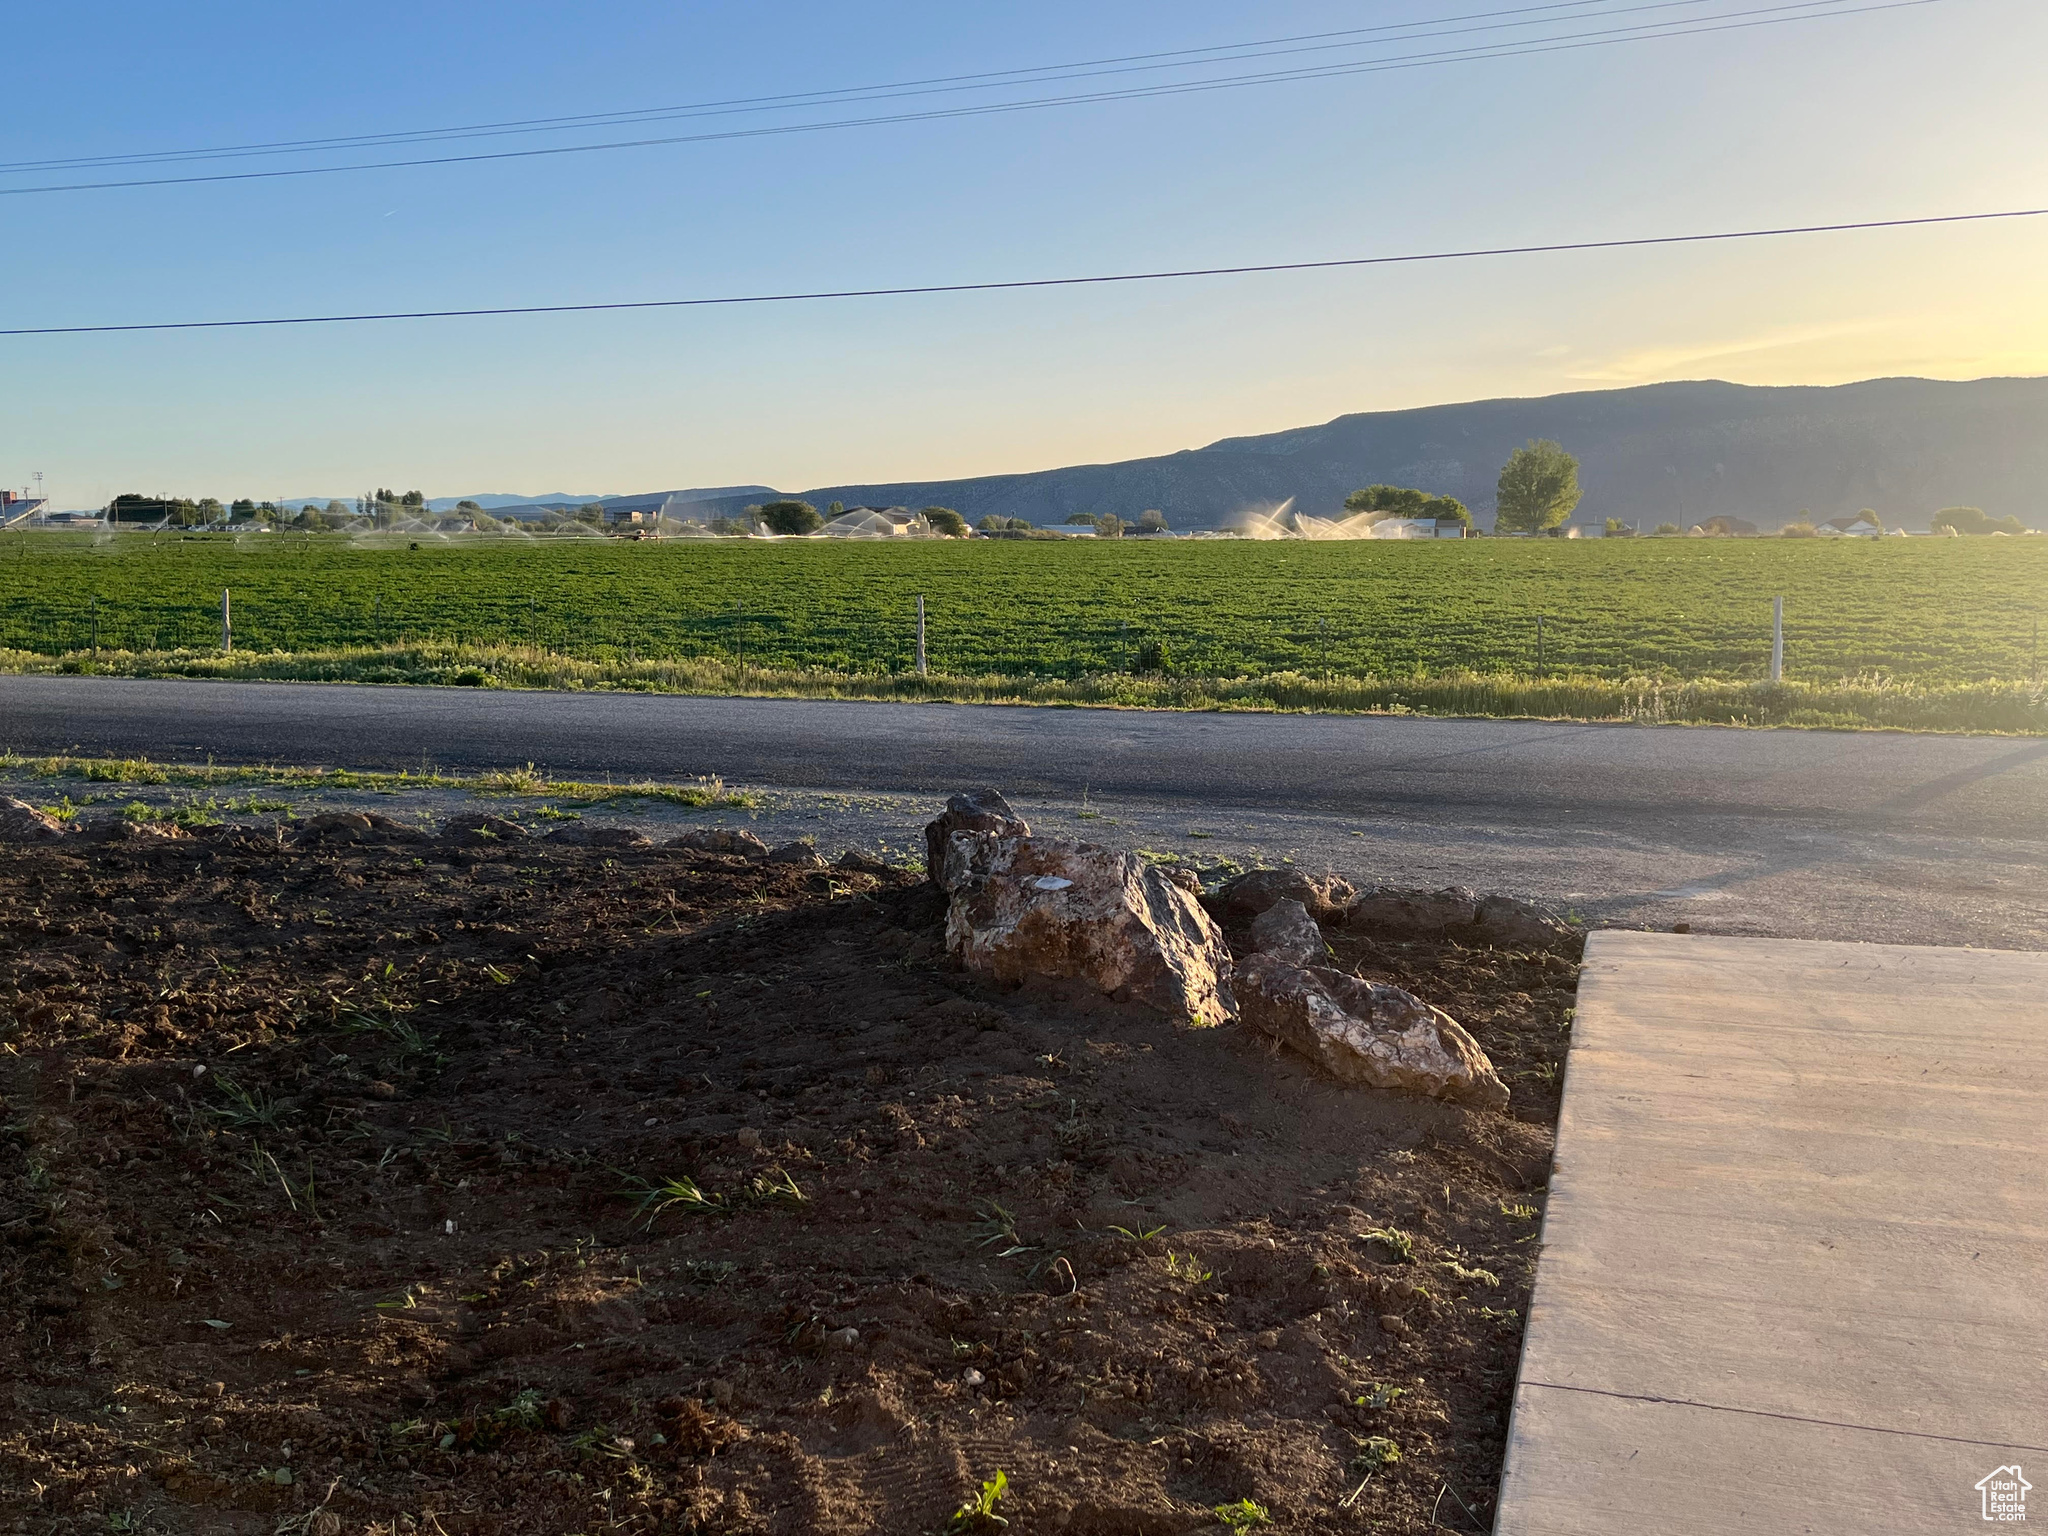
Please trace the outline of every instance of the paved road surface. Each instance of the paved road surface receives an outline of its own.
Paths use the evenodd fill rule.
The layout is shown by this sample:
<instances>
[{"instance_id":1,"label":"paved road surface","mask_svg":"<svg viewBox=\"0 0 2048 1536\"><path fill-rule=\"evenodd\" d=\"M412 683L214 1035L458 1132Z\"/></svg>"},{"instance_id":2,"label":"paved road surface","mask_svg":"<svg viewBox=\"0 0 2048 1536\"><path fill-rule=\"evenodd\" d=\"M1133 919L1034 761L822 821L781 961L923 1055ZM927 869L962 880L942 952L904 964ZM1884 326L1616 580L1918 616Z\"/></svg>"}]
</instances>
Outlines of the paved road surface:
<instances>
[{"instance_id":1,"label":"paved road surface","mask_svg":"<svg viewBox=\"0 0 2048 1536\"><path fill-rule=\"evenodd\" d=\"M2048 955L1602 932L1589 941L1496 1528L1501 1536L1774 1536L1799 1531L1871 1536L1983 1529L1982 1478L2017 1463L2048 1488L2048 1294L2038 1280L2048 1209L2038 1158L2048 1083L2038 1045L2048 1022Z\"/></svg>"},{"instance_id":2,"label":"paved road surface","mask_svg":"<svg viewBox=\"0 0 2048 1536\"><path fill-rule=\"evenodd\" d=\"M564 777L723 775L729 782L794 791L862 791L861 814L913 824L934 797L966 784L997 784L1064 828L1082 802L1153 846L1276 853L1379 878L1470 884L1559 900L1602 922L1731 932L2048 948L2048 740L1372 717L1193 714L281 684L0 677L0 746L17 751L467 769L533 764Z\"/></svg>"}]
</instances>

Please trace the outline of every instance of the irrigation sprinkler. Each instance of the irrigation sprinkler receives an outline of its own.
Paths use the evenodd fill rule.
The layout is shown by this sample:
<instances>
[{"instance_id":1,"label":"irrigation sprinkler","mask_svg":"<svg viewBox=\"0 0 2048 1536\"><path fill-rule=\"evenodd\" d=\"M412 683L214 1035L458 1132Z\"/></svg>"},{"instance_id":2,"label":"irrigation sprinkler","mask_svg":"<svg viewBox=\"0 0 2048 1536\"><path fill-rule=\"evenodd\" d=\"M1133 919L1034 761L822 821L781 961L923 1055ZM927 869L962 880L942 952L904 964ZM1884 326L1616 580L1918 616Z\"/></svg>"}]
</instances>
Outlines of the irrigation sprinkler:
<instances>
[{"instance_id":1,"label":"irrigation sprinkler","mask_svg":"<svg viewBox=\"0 0 2048 1536\"><path fill-rule=\"evenodd\" d=\"M1784 600L1781 596L1773 599L1773 637L1769 679L1774 685L1782 681L1784 650L1783 621Z\"/></svg>"},{"instance_id":2,"label":"irrigation sprinkler","mask_svg":"<svg viewBox=\"0 0 2048 1536\"><path fill-rule=\"evenodd\" d=\"M232 623L230 589L223 587L220 604L221 650L224 655L232 652Z\"/></svg>"}]
</instances>

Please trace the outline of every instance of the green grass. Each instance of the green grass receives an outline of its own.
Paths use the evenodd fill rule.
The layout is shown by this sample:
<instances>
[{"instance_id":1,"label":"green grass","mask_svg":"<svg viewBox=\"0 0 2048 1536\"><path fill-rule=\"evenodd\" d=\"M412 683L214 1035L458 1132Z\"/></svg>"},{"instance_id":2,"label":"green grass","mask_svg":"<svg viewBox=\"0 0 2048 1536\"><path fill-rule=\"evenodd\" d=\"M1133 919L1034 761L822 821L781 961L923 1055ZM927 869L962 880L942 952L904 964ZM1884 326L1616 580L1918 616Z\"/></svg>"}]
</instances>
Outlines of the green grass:
<instances>
[{"instance_id":1,"label":"green grass","mask_svg":"<svg viewBox=\"0 0 2048 1536\"><path fill-rule=\"evenodd\" d=\"M2048 590L2048 539L1507 541L1400 543L673 543L384 540L14 533L0 536L0 670L1204 708L1319 709L1927 729L2047 730L2034 634ZM1787 599L1786 684L1766 685L1772 596ZM914 599L927 598L932 676L911 674ZM1157 641L1173 656L1172 676L1132 676L1142 648ZM236 651L218 654L220 589L233 589ZM1538 677L1534 627L1544 619L1544 675Z\"/></svg>"},{"instance_id":2,"label":"green grass","mask_svg":"<svg viewBox=\"0 0 2048 1536\"><path fill-rule=\"evenodd\" d=\"M558 798L582 806L632 799L652 800L691 809L744 809L759 805L757 794L729 790L715 777L680 785L640 781L618 784L548 779L530 768L463 775L428 770L387 772L274 765L163 764L146 758L118 759L0 752L0 776L98 783L212 787L252 784L305 791L340 790L394 794L418 790L460 790L479 795ZM123 812L133 820L175 820L184 825L213 824L221 811L255 814L290 811L292 802L249 795L240 800L193 802L165 809L134 803ZM547 820L566 818L570 813L543 806ZM66 819L76 811L67 805L50 812Z\"/></svg>"}]
</instances>

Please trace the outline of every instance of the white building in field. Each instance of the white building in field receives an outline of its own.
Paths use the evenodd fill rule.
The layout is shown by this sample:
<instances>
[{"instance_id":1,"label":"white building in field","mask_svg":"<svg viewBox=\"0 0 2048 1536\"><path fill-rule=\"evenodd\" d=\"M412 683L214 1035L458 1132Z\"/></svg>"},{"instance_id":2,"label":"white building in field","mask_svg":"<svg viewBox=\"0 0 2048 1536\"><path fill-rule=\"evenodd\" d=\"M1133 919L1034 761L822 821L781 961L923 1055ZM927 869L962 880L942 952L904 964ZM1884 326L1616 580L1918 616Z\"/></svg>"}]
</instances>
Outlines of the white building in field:
<instances>
[{"instance_id":1,"label":"white building in field","mask_svg":"<svg viewBox=\"0 0 2048 1536\"><path fill-rule=\"evenodd\" d=\"M1463 539L1466 533L1465 525L1454 518L1384 518L1370 525L1369 537L1375 539Z\"/></svg>"}]
</instances>

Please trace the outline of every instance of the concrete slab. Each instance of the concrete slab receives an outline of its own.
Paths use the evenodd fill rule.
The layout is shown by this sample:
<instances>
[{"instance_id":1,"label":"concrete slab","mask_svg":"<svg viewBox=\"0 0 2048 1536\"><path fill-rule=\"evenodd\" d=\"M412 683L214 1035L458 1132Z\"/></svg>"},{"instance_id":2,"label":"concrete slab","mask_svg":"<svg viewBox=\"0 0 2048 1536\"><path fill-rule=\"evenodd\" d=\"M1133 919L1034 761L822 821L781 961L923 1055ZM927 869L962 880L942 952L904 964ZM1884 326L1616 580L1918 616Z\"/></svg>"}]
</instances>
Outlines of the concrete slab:
<instances>
[{"instance_id":1,"label":"concrete slab","mask_svg":"<svg viewBox=\"0 0 2048 1536\"><path fill-rule=\"evenodd\" d=\"M2000 1466L2048 1458L2048 954L1611 932L1589 940L1496 1529L1500 1536L1600 1536L1648 1531L1736 1533L1949 1531L1982 1526L1977 1481Z\"/></svg>"}]
</instances>

